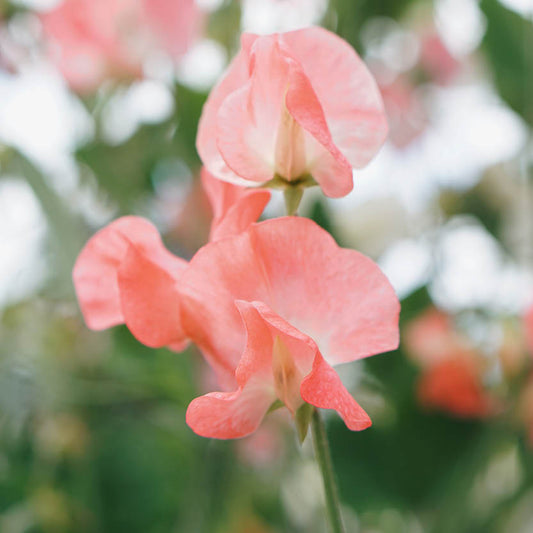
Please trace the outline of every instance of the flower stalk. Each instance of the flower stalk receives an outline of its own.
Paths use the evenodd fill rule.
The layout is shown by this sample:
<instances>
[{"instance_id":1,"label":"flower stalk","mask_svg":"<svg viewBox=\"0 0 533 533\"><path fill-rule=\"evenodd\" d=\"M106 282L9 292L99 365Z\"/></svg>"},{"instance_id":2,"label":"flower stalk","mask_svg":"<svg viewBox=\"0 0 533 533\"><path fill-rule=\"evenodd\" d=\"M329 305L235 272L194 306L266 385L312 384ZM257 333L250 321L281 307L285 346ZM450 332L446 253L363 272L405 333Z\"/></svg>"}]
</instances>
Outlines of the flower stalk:
<instances>
[{"instance_id":1,"label":"flower stalk","mask_svg":"<svg viewBox=\"0 0 533 533\"><path fill-rule=\"evenodd\" d=\"M324 423L318 409L314 409L311 425L313 441L316 459L322 475L325 495L325 500L331 531L333 533L345 533L345 530L341 515L340 504L338 493L327 436Z\"/></svg>"}]
</instances>

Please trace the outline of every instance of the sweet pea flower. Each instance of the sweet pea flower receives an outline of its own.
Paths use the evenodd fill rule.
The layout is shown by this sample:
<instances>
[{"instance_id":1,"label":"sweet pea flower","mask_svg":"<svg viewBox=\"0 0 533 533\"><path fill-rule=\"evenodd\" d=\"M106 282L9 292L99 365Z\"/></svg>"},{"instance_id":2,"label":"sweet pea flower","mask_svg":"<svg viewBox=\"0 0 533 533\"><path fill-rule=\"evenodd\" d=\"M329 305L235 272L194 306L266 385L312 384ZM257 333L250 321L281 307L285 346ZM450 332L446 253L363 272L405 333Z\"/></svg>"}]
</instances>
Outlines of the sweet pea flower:
<instances>
[{"instance_id":1,"label":"sweet pea flower","mask_svg":"<svg viewBox=\"0 0 533 533\"><path fill-rule=\"evenodd\" d=\"M310 220L296 217L283 217L252 225L244 233L206 245L194 256L180 280L182 324L190 339L196 343L217 373L226 391L207 394L193 401L187 411L187 422L198 435L222 439L242 437L254 432L273 403L278 400L294 414L305 403L321 408L336 410L351 430L363 430L371 424L370 418L345 388L332 366L394 349L398 346L399 303L392 287L375 263L356 251L339 248L330 235Z\"/></svg>"},{"instance_id":2,"label":"sweet pea flower","mask_svg":"<svg viewBox=\"0 0 533 533\"><path fill-rule=\"evenodd\" d=\"M114 222L93 237L81 253L74 270L74 280L82 311L89 326L97 330L124 322L140 341L150 346L167 346L179 350L190 340L196 343L216 373L226 392L211 393L194 400L187 411L187 423L200 435L218 438L242 437L255 431L272 404L278 400L294 414L304 403L337 411L351 430L362 430L371 424L369 417L347 391L332 366L397 348L399 303L389 282L373 262L357 252L339 248L330 235L310 220L293 217L286 217L253 224L243 232L206 244L188 264L165 250L154 227L145 220L134 217L125 217Z\"/></svg>"},{"instance_id":3,"label":"sweet pea flower","mask_svg":"<svg viewBox=\"0 0 533 533\"><path fill-rule=\"evenodd\" d=\"M379 91L372 76L354 50L338 36L322 28L308 28L290 32L265 36L244 33L241 42L242 48L223 77L211 93L204 107L198 129L197 148L205 166L216 178L241 185L258 186L274 179L283 186L318 183L327 197L345 196L353 187L353 167L362 168L374 157L387 136L387 124Z\"/></svg>"},{"instance_id":4,"label":"sweet pea flower","mask_svg":"<svg viewBox=\"0 0 533 533\"><path fill-rule=\"evenodd\" d=\"M64 0L55 9L42 15L41 20L45 37L49 43L51 57L73 89L80 92L92 91L108 77L119 78L141 77L142 65L145 54L154 49L161 49L177 58L185 52L199 24L200 14L193 0Z\"/></svg>"},{"instance_id":5,"label":"sweet pea flower","mask_svg":"<svg viewBox=\"0 0 533 533\"><path fill-rule=\"evenodd\" d=\"M136 338L141 342L152 347L166 346L179 351L187 344L187 337L182 328L179 307L180 298L177 289L179 280L188 263L165 249L157 229L148 221L140 217L128 216L116 220L95 234L88 242L78 257L73 272L73 279L79 303L86 323L91 329L100 330L125 323ZM211 231L212 239L225 237L242 232L259 217L270 196L268 191L250 191L231 184L220 184L204 172L203 181L215 213ZM150 315L145 317L144 312Z\"/></svg>"}]
</instances>

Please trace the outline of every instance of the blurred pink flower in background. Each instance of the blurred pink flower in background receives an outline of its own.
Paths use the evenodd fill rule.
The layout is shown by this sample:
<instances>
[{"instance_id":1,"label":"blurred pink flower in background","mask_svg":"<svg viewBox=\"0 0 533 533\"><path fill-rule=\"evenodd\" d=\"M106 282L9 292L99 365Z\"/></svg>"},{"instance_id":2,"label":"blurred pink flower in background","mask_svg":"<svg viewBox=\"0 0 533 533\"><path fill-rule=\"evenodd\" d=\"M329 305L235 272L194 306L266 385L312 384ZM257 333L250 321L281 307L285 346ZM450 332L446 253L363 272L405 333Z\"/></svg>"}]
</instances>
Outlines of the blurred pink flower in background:
<instances>
[{"instance_id":1,"label":"blurred pink flower in background","mask_svg":"<svg viewBox=\"0 0 533 533\"><path fill-rule=\"evenodd\" d=\"M430 309L409 324L404 334L404 343L409 357L421 367L422 373L419 379L417 392L420 403L430 408L437 409L462 418L483 418L497 413L500 408L499 402L485 389L484 378L487 368L487 363L482 356L460 332L456 331L449 316L436 309Z\"/></svg>"},{"instance_id":2,"label":"blurred pink flower in background","mask_svg":"<svg viewBox=\"0 0 533 533\"><path fill-rule=\"evenodd\" d=\"M390 129L389 138L392 143L398 148L404 148L417 138L427 127L429 120L427 113L416 87L412 84L406 76L395 78L392 83L380 85L380 88Z\"/></svg>"},{"instance_id":3,"label":"blurred pink flower in background","mask_svg":"<svg viewBox=\"0 0 533 533\"><path fill-rule=\"evenodd\" d=\"M73 89L82 92L92 91L107 78L122 78L141 77L144 57L152 50L163 49L174 57L178 57L185 52L199 26L200 14L193 0L64 0L57 8L41 16L45 37L49 43L49 54Z\"/></svg>"},{"instance_id":4,"label":"blurred pink flower in background","mask_svg":"<svg viewBox=\"0 0 533 533\"><path fill-rule=\"evenodd\" d=\"M421 403L428 407L444 411L461 418L483 418L495 414L499 409L499 404L484 388L482 377L483 368L475 358L469 358L465 353L457 356L451 355L449 359L428 368L421 377L418 387L418 397Z\"/></svg>"},{"instance_id":5,"label":"blurred pink flower in background","mask_svg":"<svg viewBox=\"0 0 533 533\"><path fill-rule=\"evenodd\" d=\"M266 182L277 176L292 182L311 175L329 197L345 196L353 187L352 167L362 168L373 158L386 138L388 128L379 91L371 74L353 49L336 35L320 28L309 28L288 33L265 36L246 34L242 35L242 47L223 78L212 91L204 107L198 130L197 147L205 166L217 178L238 184L253 185Z\"/></svg>"},{"instance_id":6,"label":"blurred pink flower in background","mask_svg":"<svg viewBox=\"0 0 533 533\"><path fill-rule=\"evenodd\" d=\"M429 76L431 80L441 85L446 85L452 82L461 70L462 64L449 51L442 39L436 31L429 33L423 33L420 39L420 64Z\"/></svg>"}]
</instances>

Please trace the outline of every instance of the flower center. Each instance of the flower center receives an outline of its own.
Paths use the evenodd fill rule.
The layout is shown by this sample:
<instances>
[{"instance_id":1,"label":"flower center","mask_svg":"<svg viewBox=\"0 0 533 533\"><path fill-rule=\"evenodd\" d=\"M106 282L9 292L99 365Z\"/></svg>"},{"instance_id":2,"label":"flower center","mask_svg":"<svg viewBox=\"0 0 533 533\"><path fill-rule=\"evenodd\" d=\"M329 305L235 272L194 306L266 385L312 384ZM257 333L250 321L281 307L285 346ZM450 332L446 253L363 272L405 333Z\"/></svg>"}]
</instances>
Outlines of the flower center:
<instances>
[{"instance_id":1,"label":"flower center","mask_svg":"<svg viewBox=\"0 0 533 533\"><path fill-rule=\"evenodd\" d=\"M301 126L296 122L284 103L276 139L275 156L275 165L276 173L289 181L296 179L305 174L306 170L306 162L305 133Z\"/></svg>"},{"instance_id":2,"label":"flower center","mask_svg":"<svg viewBox=\"0 0 533 533\"><path fill-rule=\"evenodd\" d=\"M304 403L300 394L300 385L303 377L296 365L288 347L283 341L280 336L276 336L273 344L272 361L272 368L274 379L275 390L278 397L293 414Z\"/></svg>"}]
</instances>

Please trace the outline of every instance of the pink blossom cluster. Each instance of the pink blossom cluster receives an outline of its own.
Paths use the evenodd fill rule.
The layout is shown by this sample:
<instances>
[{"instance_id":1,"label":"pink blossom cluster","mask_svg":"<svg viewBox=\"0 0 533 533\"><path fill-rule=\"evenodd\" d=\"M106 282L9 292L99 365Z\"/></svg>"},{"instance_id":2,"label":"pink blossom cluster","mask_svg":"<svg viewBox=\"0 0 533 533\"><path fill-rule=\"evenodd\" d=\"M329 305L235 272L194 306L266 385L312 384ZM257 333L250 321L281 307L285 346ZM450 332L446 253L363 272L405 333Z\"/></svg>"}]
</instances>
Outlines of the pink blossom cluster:
<instances>
[{"instance_id":1,"label":"pink blossom cluster","mask_svg":"<svg viewBox=\"0 0 533 533\"><path fill-rule=\"evenodd\" d=\"M379 91L365 65L349 45L327 30L314 28L267 36L242 35L242 48L206 102L200 122L197 146L205 167L202 180L215 213L209 241L188 262L167 251L154 225L140 217L124 217L113 222L90 239L76 262L73 276L80 305L88 326L98 330L124 323L139 341L151 347L165 346L178 351L193 341L217 375L221 390L194 399L188 407L186 421L198 435L225 439L245 436L256 430L272 405L283 404L294 416L304 404L337 411L350 430L363 430L371 424L369 416L343 385L333 366L395 349L399 341L398 321L400 306L391 284L375 263L358 252L339 247L331 236L311 220L291 215L256 223L270 197L269 185L291 191L318 184L327 196L343 196L353 188L353 170L369 162L386 138L387 126Z\"/></svg>"}]
</instances>

